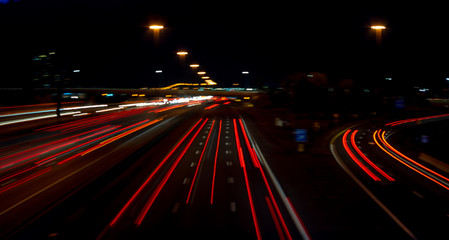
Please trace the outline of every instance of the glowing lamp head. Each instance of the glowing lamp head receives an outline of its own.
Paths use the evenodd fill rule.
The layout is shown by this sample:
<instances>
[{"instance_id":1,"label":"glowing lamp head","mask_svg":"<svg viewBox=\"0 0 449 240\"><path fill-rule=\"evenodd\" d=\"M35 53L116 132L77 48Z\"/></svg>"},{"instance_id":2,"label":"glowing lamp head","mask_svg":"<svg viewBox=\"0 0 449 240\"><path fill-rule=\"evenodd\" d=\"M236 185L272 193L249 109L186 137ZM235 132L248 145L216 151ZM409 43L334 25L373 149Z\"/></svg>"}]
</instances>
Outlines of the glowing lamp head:
<instances>
[{"instance_id":1,"label":"glowing lamp head","mask_svg":"<svg viewBox=\"0 0 449 240\"><path fill-rule=\"evenodd\" d=\"M151 25L150 24L149 29L155 30L159 30L164 28L164 26L160 25Z\"/></svg>"}]
</instances>

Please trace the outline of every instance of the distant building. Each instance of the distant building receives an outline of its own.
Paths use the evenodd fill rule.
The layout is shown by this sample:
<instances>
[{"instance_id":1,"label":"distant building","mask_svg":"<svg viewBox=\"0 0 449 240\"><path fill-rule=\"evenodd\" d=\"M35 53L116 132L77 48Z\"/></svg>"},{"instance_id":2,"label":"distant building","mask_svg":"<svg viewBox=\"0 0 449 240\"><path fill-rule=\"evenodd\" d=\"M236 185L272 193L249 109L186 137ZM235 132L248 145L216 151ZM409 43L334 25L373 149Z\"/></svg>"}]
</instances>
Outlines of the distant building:
<instances>
[{"instance_id":1,"label":"distant building","mask_svg":"<svg viewBox=\"0 0 449 240\"><path fill-rule=\"evenodd\" d=\"M59 82L61 78L61 75L56 65L56 52L46 52L48 53L43 53L34 56L32 60L33 62L33 87L55 87L57 82Z\"/></svg>"},{"instance_id":2,"label":"distant building","mask_svg":"<svg viewBox=\"0 0 449 240\"><path fill-rule=\"evenodd\" d=\"M42 52L32 58L32 65L33 73L32 77L33 87L42 88L49 88L62 86L64 87L73 86L77 86L79 81L79 75L81 74L81 70L78 68L68 67L68 64L65 64L57 53L53 51L49 51L47 52Z\"/></svg>"}]
</instances>

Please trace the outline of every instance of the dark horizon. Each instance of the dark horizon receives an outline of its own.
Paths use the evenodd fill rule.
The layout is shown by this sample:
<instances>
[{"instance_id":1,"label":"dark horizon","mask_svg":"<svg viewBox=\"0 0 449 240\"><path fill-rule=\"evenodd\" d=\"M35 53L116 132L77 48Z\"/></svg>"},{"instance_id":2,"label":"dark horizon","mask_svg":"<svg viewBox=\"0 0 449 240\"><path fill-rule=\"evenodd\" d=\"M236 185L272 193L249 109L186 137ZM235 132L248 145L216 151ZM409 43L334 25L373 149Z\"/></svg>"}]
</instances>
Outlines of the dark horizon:
<instances>
[{"instance_id":1,"label":"dark horizon","mask_svg":"<svg viewBox=\"0 0 449 240\"><path fill-rule=\"evenodd\" d=\"M443 87L448 73L446 56L449 52L446 41L447 33L443 30L449 21L444 18L443 8L422 5L392 6L383 3L354 5L349 3L317 4L310 3L298 5L281 2L275 4L231 2L221 5L198 1L180 2L149 3L145 1L67 1L61 2L49 0L35 1L23 0L0 5L0 16L4 31L1 47L2 53L0 78L2 87L27 87L33 76L32 63L33 56L54 51L68 72L75 68L81 68L79 84L84 87L151 87L157 77L154 70L163 68L165 81L189 80L188 65L191 61L200 63L213 79L224 87L242 79L241 71L249 71L251 80L275 86L287 75L296 72L324 72L334 81L344 78L351 78L360 86L376 86L386 74L403 86ZM160 33L160 40L157 47L148 25L155 22L166 26ZM388 28L383 30L381 46L376 45L375 32L369 28L373 24L383 24ZM190 52L183 67L176 55L176 50L185 49Z\"/></svg>"}]
</instances>

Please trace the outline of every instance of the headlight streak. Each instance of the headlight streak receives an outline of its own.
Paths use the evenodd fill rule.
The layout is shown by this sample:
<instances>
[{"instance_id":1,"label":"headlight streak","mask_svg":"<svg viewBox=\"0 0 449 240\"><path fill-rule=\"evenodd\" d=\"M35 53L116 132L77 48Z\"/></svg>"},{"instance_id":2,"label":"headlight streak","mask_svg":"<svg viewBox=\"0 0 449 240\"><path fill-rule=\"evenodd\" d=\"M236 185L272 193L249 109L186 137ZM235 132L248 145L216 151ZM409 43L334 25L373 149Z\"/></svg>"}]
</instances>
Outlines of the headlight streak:
<instances>
[{"instance_id":1,"label":"headlight streak","mask_svg":"<svg viewBox=\"0 0 449 240\"><path fill-rule=\"evenodd\" d=\"M8 121L0 122L0 126L10 125L11 124L20 123L37 120L49 118L54 118L58 116L55 114L50 114L52 115L48 115L33 117L21 119L13 120ZM77 114L82 113L79 111L73 111L75 112L71 112L61 113L61 116L63 116Z\"/></svg>"},{"instance_id":2,"label":"headlight streak","mask_svg":"<svg viewBox=\"0 0 449 240\"><path fill-rule=\"evenodd\" d=\"M373 132L373 138L377 146L383 150L386 153L410 169L418 173L428 179L436 183L447 190L449 190L449 178L446 177L428 168L408 157L403 154L391 146L386 140L385 136L385 132L380 129Z\"/></svg>"},{"instance_id":3,"label":"headlight streak","mask_svg":"<svg viewBox=\"0 0 449 240\"><path fill-rule=\"evenodd\" d=\"M96 125L120 119L138 114L147 109L135 109L122 112L114 113L108 113L103 115L97 116L92 117L69 122L47 127L37 129L34 131L56 131L69 132L92 126L92 125Z\"/></svg>"}]
</instances>

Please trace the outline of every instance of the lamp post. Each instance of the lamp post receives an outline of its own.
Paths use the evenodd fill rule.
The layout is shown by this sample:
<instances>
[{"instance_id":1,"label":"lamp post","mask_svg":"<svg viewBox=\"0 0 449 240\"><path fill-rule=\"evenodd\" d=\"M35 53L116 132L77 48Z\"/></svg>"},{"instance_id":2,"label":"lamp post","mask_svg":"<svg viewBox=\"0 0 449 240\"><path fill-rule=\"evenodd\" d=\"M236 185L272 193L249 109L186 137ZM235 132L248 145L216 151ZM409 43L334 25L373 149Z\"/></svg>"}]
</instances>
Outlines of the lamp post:
<instances>
[{"instance_id":1,"label":"lamp post","mask_svg":"<svg viewBox=\"0 0 449 240\"><path fill-rule=\"evenodd\" d=\"M186 55L188 55L188 52L183 50L184 51L178 51L176 54L180 57L180 61L183 66L185 62Z\"/></svg>"},{"instance_id":2,"label":"lamp post","mask_svg":"<svg viewBox=\"0 0 449 240\"><path fill-rule=\"evenodd\" d=\"M155 43L155 47L158 48L159 46L159 31L165 27L161 25L151 25L150 24L149 29L153 30L154 34Z\"/></svg>"},{"instance_id":3,"label":"lamp post","mask_svg":"<svg viewBox=\"0 0 449 240\"><path fill-rule=\"evenodd\" d=\"M375 30L376 34L376 42L379 47L381 46L382 36L382 30L386 29L386 27L382 25L374 25L370 27L372 28L371 29Z\"/></svg>"}]
</instances>

